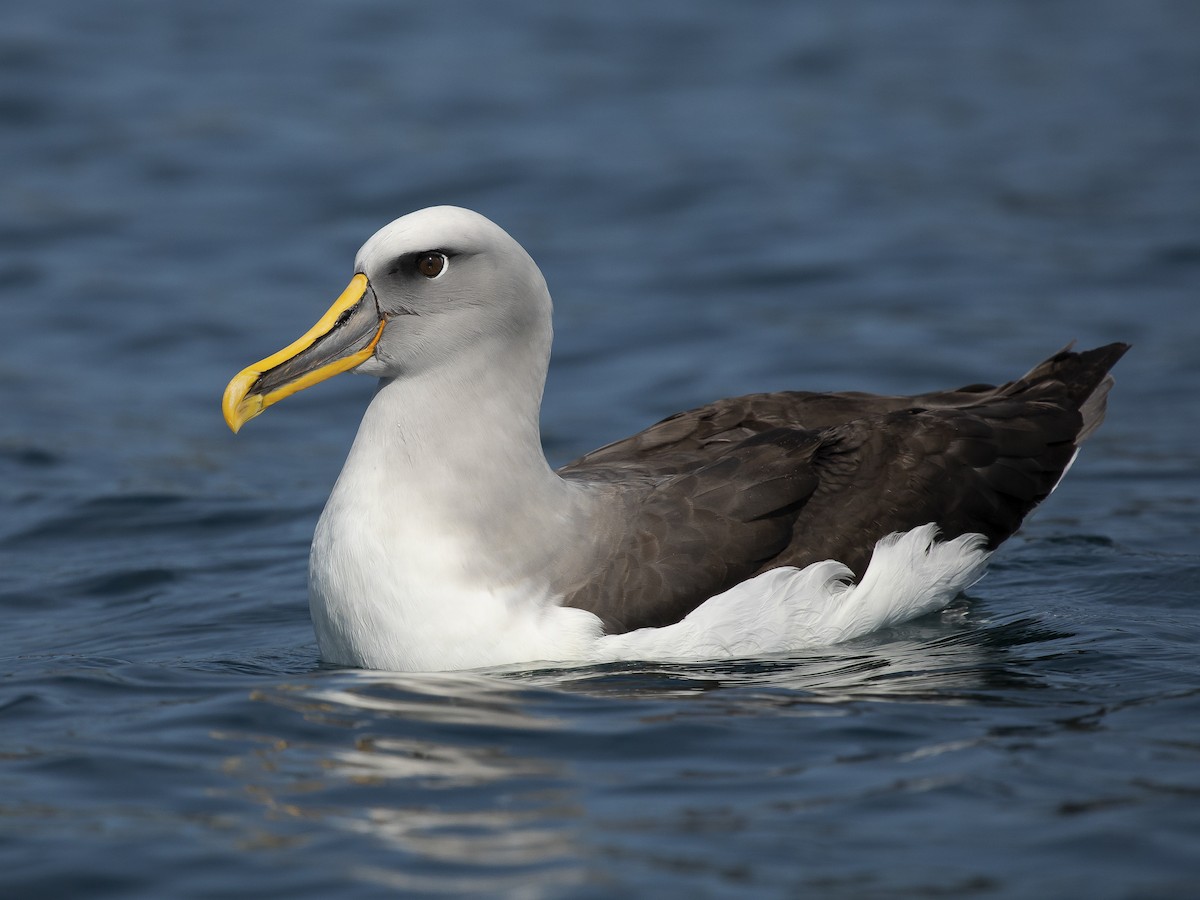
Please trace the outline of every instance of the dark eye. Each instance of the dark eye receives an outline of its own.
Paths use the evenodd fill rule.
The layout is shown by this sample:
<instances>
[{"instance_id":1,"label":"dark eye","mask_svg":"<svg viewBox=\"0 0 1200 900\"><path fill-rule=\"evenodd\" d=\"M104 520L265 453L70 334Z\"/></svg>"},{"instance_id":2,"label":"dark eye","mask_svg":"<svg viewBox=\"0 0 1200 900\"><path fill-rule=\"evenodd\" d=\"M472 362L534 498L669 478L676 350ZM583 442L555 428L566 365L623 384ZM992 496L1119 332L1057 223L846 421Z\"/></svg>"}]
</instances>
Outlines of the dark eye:
<instances>
[{"instance_id":1,"label":"dark eye","mask_svg":"<svg viewBox=\"0 0 1200 900\"><path fill-rule=\"evenodd\" d=\"M437 252L429 252L421 254L417 259L416 266L418 272L425 277L432 279L438 277L445 270L447 263L447 259L444 254Z\"/></svg>"}]
</instances>

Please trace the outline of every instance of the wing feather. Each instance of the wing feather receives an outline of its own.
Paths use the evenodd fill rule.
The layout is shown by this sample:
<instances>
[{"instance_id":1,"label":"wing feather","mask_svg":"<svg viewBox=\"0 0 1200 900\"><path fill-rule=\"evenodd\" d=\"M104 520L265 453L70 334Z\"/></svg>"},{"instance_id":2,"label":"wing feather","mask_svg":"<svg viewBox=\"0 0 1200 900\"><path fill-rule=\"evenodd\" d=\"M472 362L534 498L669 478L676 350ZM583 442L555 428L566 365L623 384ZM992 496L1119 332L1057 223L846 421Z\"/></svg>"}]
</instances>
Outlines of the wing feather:
<instances>
[{"instance_id":1,"label":"wing feather","mask_svg":"<svg viewBox=\"0 0 1200 900\"><path fill-rule=\"evenodd\" d=\"M947 539L981 532L992 548L1012 534L1031 509L1051 492L1081 443L1103 419L1110 369L1128 347L1122 343L1080 353L1063 350L1020 379L1000 386L973 385L951 391L906 397L786 392L732 398L669 417L634 436L599 449L560 469L561 476L609 493L614 510L612 531L598 537L594 563L565 591L565 604L596 612L610 633L674 623L711 596L769 568L837 559L861 576L878 540L934 521Z\"/></svg>"}]
</instances>

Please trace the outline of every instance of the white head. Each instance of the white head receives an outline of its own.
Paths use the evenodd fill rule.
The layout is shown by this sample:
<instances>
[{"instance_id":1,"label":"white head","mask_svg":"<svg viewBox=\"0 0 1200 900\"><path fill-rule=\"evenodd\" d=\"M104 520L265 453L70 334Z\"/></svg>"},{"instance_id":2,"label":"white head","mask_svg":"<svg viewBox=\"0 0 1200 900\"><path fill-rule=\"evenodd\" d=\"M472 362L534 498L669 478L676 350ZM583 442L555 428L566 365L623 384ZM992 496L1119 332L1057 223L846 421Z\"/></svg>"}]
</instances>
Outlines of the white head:
<instances>
[{"instance_id":1,"label":"white head","mask_svg":"<svg viewBox=\"0 0 1200 900\"><path fill-rule=\"evenodd\" d=\"M402 378L431 370L482 348L524 348L543 362L549 356L551 300L540 270L521 246L499 227L479 214L454 206L428 208L397 219L376 232L358 251L352 283L314 327L292 345L244 369L227 387L223 404L226 420L234 431L272 403L340 372L352 370L383 378Z\"/></svg>"},{"instance_id":2,"label":"white head","mask_svg":"<svg viewBox=\"0 0 1200 900\"><path fill-rule=\"evenodd\" d=\"M540 336L551 313L550 298L541 272L523 248L502 229L478 213L461 208L445 206L422 210L397 219L374 234L357 253L354 272L364 274L374 290L380 312L388 321L372 358L357 367L356 371L382 377L399 376L433 366L483 342L526 343Z\"/></svg>"}]
</instances>

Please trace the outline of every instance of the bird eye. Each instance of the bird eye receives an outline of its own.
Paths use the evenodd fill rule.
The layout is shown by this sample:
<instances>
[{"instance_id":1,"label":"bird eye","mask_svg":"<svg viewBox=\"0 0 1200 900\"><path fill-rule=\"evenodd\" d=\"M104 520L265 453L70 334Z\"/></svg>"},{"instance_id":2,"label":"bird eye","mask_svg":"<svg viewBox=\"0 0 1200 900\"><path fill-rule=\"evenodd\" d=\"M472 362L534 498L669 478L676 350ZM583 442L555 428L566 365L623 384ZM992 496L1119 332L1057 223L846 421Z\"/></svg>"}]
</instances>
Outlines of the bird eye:
<instances>
[{"instance_id":1,"label":"bird eye","mask_svg":"<svg viewBox=\"0 0 1200 900\"><path fill-rule=\"evenodd\" d=\"M428 278L432 279L437 277L443 273L447 264L447 259L444 254L437 252L427 252L418 257L416 266L419 273Z\"/></svg>"}]
</instances>

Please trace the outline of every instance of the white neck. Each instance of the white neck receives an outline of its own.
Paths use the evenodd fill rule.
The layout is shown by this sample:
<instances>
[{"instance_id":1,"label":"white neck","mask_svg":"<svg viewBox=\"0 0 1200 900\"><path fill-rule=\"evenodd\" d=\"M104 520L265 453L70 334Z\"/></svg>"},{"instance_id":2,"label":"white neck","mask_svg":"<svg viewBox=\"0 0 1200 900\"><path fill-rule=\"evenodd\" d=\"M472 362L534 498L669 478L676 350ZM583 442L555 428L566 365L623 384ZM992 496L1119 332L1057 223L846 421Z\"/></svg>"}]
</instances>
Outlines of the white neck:
<instances>
[{"instance_id":1,"label":"white neck","mask_svg":"<svg viewBox=\"0 0 1200 900\"><path fill-rule=\"evenodd\" d=\"M586 528L588 496L553 473L542 453L538 421L549 339L531 349L528 343L498 341L453 355L446 363L422 372L381 381L361 424L350 454L317 526L310 562L310 605L323 657L332 661L383 668L441 668L450 657L475 666L502 660L515 638L501 633L515 621L534 628L554 603L547 574ZM426 656L439 662L426 667Z\"/></svg>"}]
</instances>

